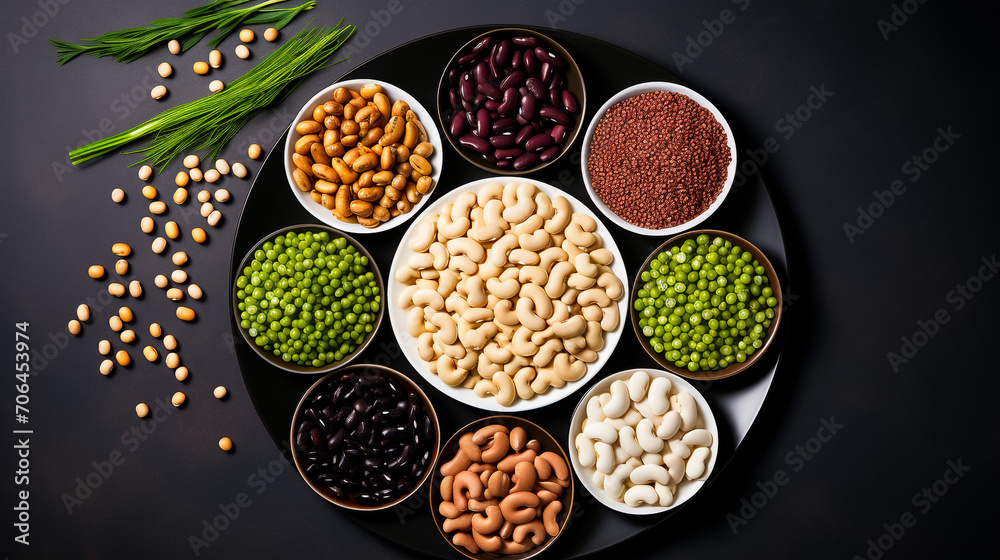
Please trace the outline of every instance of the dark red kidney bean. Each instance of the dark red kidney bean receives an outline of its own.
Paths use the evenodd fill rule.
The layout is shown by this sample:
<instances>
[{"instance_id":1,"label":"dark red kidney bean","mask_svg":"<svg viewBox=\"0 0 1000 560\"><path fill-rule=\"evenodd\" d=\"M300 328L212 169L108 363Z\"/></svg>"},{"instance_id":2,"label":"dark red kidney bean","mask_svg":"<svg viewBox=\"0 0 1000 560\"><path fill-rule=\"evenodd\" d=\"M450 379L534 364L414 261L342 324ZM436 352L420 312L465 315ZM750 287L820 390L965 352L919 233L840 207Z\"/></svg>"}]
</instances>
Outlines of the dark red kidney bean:
<instances>
[{"instance_id":1,"label":"dark red kidney bean","mask_svg":"<svg viewBox=\"0 0 1000 560\"><path fill-rule=\"evenodd\" d=\"M342 428L328 438L326 443L329 450L334 451L338 449L342 445L345 438L347 434L345 429Z\"/></svg>"},{"instance_id":2,"label":"dark red kidney bean","mask_svg":"<svg viewBox=\"0 0 1000 560\"><path fill-rule=\"evenodd\" d=\"M300 430L296 435L295 442L296 448L300 450L305 450L309 448L310 438L308 431L304 433Z\"/></svg>"},{"instance_id":3,"label":"dark red kidney bean","mask_svg":"<svg viewBox=\"0 0 1000 560\"><path fill-rule=\"evenodd\" d=\"M500 66L506 65L509 61L512 54L513 45L510 39L505 39L500 42L497 50L495 56L496 63Z\"/></svg>"},{"instance_id":4,"label":"dark red kidney bean","mask_svg":"<svg viewBox=\"0 0 1000 560\"><path fill-rule=\"evenodd\" d=\"M473 109L464 113L463 114L468 125L471 129L475 129L476 125L476 113Z\"/></svg>"},{"instance_id":5,"label":"dark red kidney bean","mask_svg":"<svg viewBox=\"0 0 1000 560\"><path fill-rule=\"evenodd\" d=\"M351 409L344 420L344 426L349 430L354 430L362 419L362 415Z\"/></svg>"},{"instance_id":6,"label":"dark red kidney bean","mask_svg":"<svg viewBox=\"0 0 1000 560\"><path fill-rule=\"evenodd\" d=\"M528 125L532 122L518 114L515 118L516 118L516 122L521 125Z\"/></svg>"},{"instance_id":7,"label":"dark red kidney bean","mask_svg":"<svg viewBox=\"0 0 1000 560\"><path fill-rule=\"evenodd\" d=\"M512 114L518 106L519 97L517 89L512 88L505 91L503 99L497 110L500 115L506 116Z\"/></svg>"},{"instance_id":8,"label":"dark red kidney bean","mask_svg":"<svg viewBox=\"0 0 1000 560\"><path fill-rule=\"evenodd\" d=\"M515 70L519 69L523 67L523 53L519 50L515 50L512 55L510 64L511 68Z\"/></svg>"},{"instance_id":9,"label":"dark red kidney bean","mask_svg":"<svg viewBox=\"0 0 1000 560\"><path fill-rule=\"evenodd\" d=\"M363 467L372 471L377 471L379 466L383 463L381 460L375 457L366 457L362 463Z\"/></svg>"},{"instance_id":10,"label":"dark red kidney bean","mask_svg":"<svg viewBox=\"0 0 1000 560\"><path fill-rule=\"evenodd\" d=\"M462 100L461 102L462 108L466 111L475 111L476 107L473 103L468 101Z\"/></svg>"},{"instance_id":11,"label":"dark red kidney bean","mask_svg":"<svg viewBox=\"0 0 1000 560\"><path fill-rule=\"evenodd\" d=\"M538 45L538 40L536 37L520 36L516 36L512 38L512 42L516 45L524 47L534 47Z\"/></svg>"},{"instance_id":12,"label":"dark red kidney bean","mask_svg":"<svg viewBox=\"0 0 1000 560\"><path fill-rule=\"evenodd\" d=\"M525 50L523 57L523 61L525 69L531 76L537 76L540 72L540 63L532 50Z\"/></svg>"},{"instance_id":13,"label":"dark red kidney bean","mask_svg":"<svg viewBox=\"0 0 1000 560\"><path fill-rule=\"evenodd\" d=\"M547 62L542 62L539 74L540 79L544 82L548 82L552 76L553 72L553 67Z\"/></svg>"},{"instance_id":14,"label":"dark red kidney bean","mask_svg":"<svg viewBox=\"0 0 1000 560\"><path fill-rule=\"evenodd\" d=\"M475 134L481 138L485 138L489 135L491 122L490 121L489 112L484 108L477 111L476 120Z\"/></svg>"},{"instance_id":15,"label":"dark red kidney bean","mask_svg":"<svg viewBox=\"0 0 1000 560\"><path fill-rule=\"evenodd\" d=\"M359 391L358 386L354 385L349 385L346 389L342 394L341 399L345 401L349 401L353 402L357 398Z\"/></svg>"},{"instance_id":16,"label":"dark red kidney bean","mask_svg":"<svg viewBox=\"0 0 1000 560\"><path fill-rule=\"evenodd\" d=\"M568 133L568 128L560 124L556 124L553 128L549 130L549 134L553 137L555 143L560 145L564 142L566 137Z\"/></svg>"},{"instance_id":17,"label":"dark red kidney bean","mask_svg":"<svg viewBox=\"0 0 1000 560\"><path fill-rule=\"evenodd\" d=\"M471 102L475 96L475 92L471 76L468 72L464 72L459 81L459 92L463 100Z\"/></svg>"},{"instance_id":18,"label":"dark red kidney bean","mask_svg":"<svg viewBox=\"0 0 1000 560\"><path fill-rule=\"evenodd\" d=\"M519 116L529 121L535 117L536 113L536 100L531 94L526 96L522 96L520 100Z\"/></svg>"},{"instance_id":19,"label":"dark red kidney bean","mask_svg":"<svg viewBox=\"0 0 1000 560\"><path fill-rule=\"evenodd\" d=\"M483 158L492 164L496 164L499 162L498 161L492 153L486 153Z\"/></svg>"},{"instance_id":20,"label":"dark red kidney bean","mask_svg":"<svg viewBox=\"0 0 1000 560\"><path fill-rule=\"evenodd\" d=\"M510 133L492 135L489 139L491 145L495 148L509 148L515 144L515 136Z\"/></svg>"},{"instance_id":21,"label":"dark red kidney bean","mask_svg":"<svg viewBox=\"0 0 1000 560\"><path fill-rule=\"evenodd\" d=\"M422 410L422 404L419 397L415 393L407 394L407 400L409 404L408 411L408 421L412 424L416 420L417 416Z\"/></svg>"},{"instance_id":22,"label":"dark red kidney bean","mask_svg":"<svg viewBox=\"0 0 1000 560\"><path fill-rule=\"evenodd\" d=\"M500 161L494 162L494 164L497 168L504 169L511 167L512 162L511 161L503 160L504 161Z\"/></svg>"},{"instance_id":23,"label":"dark red kidney bean","mask_svg":"<svg viewBox=\"0 0 1000 560\"><path fill-rule=\"evenodd\" d=\"M372 429L369 422L366 420L361 420L358 424L354 432L358 440L363 441L367 440L370 434Z\"/></svg>"},{"instance_id":24,"label":"dark red kidney bean","mask_svg":"<svg viewBox=\"0 0 1000 560\"><path fill-rule=\"evenodd\" d=\"M526 152L515 160L513 164L514 169L518 170L522 170L530 167L536 164L539 158L536 154L530 152Z\"/></svg>"},{"instance_id":25,"label":"dark red kidney bean","mask_svg":"<svg viewBox=\"0 0 1000 560\"><path fill-rule=\"evenodd\" d=\"M381 424L388 423L403 416L403 411L398 409L392 408L394 409L382 410L375 414L373 418L377 424Z\"/></svg>"},{"instance_id":26,"label":"dark red kidney bean","mask_svg":"<svg viewBox=\"0 0 1000 560\"><path fill-rule=\"evenodd\" d=\"M519 86L524 81L526 74L520 70L514 70L501 81L499 88L501 91L505 91L510 88Z\"/></svg>"},{"instance_id":27,"label":"dark red kidney bean","mask_svg":"<svg viewBox=\"0 0 1000 560\"><path fill-rule=\"evenodd\" d=\"M562 68L565 64L561 57L543 47L538 46L533 51L540 61L544 63L548 63L552 66L558 68Z\"/></svg>"},{"instance_id":28,"label":"dark red kidney bean","mask_svg":"<svg viewBox=\"0 0 1000 560\"><path fill-rule=\"evenodd\" d=\"M330 399L332 404L337 404L342 396L346 389L345 385L340 385L335 388L331 394Z\"/></svg>"},{"instance_id":29,"label":"dark red kidney bean","mask_svg":"<svg viewBox=\"0 0 1000 560\"><path fill-rule=\"evenodd\" d=\"M488 141L482 138L480 138L472 134L466 134L458 138L460 145L481 154L487 153L490 149L490 145Z\"/></svg>"},{"instance_id":30,"label":"dark red kidney bean","mask_svg":"<svg viewBox=\"0 0 1000 560\"><path fill-rule=\"evenodd\" d=\"M539 154L539 160L542 162L546 162L555 157L559 154L561 150L561 146L553 146L546 149Z\"/></svg>"},{"instance_id":31,"label":"dark red kidney bean","mask_svg":"<svg viewBox=\"0 0 1000 560\"><path fill-rule=\"evenodd\" d=\"M517 120L510 118L502 118L494 122L492 127L492 131L494 134L503 132L512 129L517 125Z\"/></svg>"},{"instance_id":32,"label":"dark red kidney bean","mask_svg":"<svg viewBox=\"0 0 1000 560\"><path fill-rule=\"evenodd\" d=\"M523 154L524 150L519 147L512 148L500 149L495 150L494 155L498 160L508 160L515 159Z\"/></svg>"},{"instance_id":33,"label":"dark red kidney bean","mask_svg":"<svg viewBox=\"0 0 1000 560\"><path fill-rule=\"evenodd\" d=\"M481 39L472 49L471 54L476 55L481 52L492 44L492 40L491 36L486 36Z\"/></svg>"},{"instance_id":34,"label":"dark red kidney bean","mask_svg":"<svg viewBox=\"0 0 1000 560\"><path fill-rule=\"evenodd\" d=\"M434 438L434 424L430 416L425 416L423 422L422 430L422 434L425 440L429 445Z\"/></svg>"},{"instance_id":35,"label":"dark red kidney bean","mask_svg":"<svg viewBox=\"0 0 1000 560\"><path fill-rule=\"evenodd\" d=\"M496 81L500 81L500 70L498 65L497 65L495 57L499 44L495 44L490 54L487 58L488 63L492 80Z\"/></svg>"},{"instance_id":36,"label":"dark red kidney bean","mask_svg":"<svg viewBox=\"0 0 1000 560\"><path fill-rule=\"evenodd\" d=\"M536 131L530 124L526 124L518 133L515 138L515 142L517 145L521 145L525 143L529 138L533 136Z\"/></svg>"},{"instance_id":37,"label":"dark red kidney bean","mask_svg":"<svg viewBox=\"0 0 1000 560\"><path fill-rule=\"evenodd\" d=\"M485 95L481 93L477 93L475 97L472 102L475 108L476 107L477 108L481 106L486 99Z\"/></svg>"},{"instance_id":38,"label":"dark red kidney bean","mask_svg":"<svg viewBox=\"0 0 1000 560\"><path fill-rule=\"evenodd\" d=\"M555 87L551 87L548 91L549 102L552 106L557 107L562 107L562 101L561 90Z\"/></svg>"},{"instance_id":39,"label":"dark red kidney bean","mask_svg":"<svg viewBox=\"0 0 1000 560\"><path fill-rule=\"evenodd\" d=\"M484 61L485 62L481 62L474 67L473 73L473 77L476 84L488 83L490 78L490 73L488 64Z\"/></svg>"},{"instance_id":40,"label":"dark red kidney bean","mask_svg":"<svg viewBox=\"0 0 1000 560\"><path fill-rule=\"evenodd\" d=\"M330 419L334 424L342 422L350 410L350 406L346 405L342 405L342 406L338 408L333 418Z\"/></svg>"},{"instance_id":41,"label":"dark red kidney bean","mask_svg":"<svg viewBox=\"0 0 1000 560\"><path fill-rule=\"evenodd\" d=\"M354 409L357 413L362 415L362 417L368 414L373 406L373 403L369 401L364 397L362 397L356 401L353 406Z\"/></svg>"},{"instance_id":42,"label":"dark red kidney bean","mask_svg":"<svg viewBox=\"0 0 1000 560\"><path fill-rule=\"evenodd\" d=\"M382 438L393 439L405 438L412 435L412 431L406 424L399 424L382 428L381 432Z\"/></svg>"},{"instance_id":43,"label":"dark red kidney bean","mask_svg":"<svg viewBox=\"0 0 1000 560\"><path fill-rule=\"evenodd\" d=\"M458 59L457 63L458 67L464 65L476 59L476 53L471 53Z\"/></svg>"},{"instance_id":44,"label":"dark red kidney bean","mask_svg":"<svg viewBox=\"0 0 1000 560\"><path fill-rule=\"evenodd\" d=\"M485 101L483 106L491 113L491 117L495 117L495 113L497 113L501 103L492 99L487 99L489 100Z\"/></svg>"},{"instance_id":45,"label":"dark red kidney bean","mask_svg":"<svg viewBox=\"0 0 1000 560\"><path fill-rule=\"evenodd\" d=\"M491 100L500 101L503 95L500 89L488 82L482 82L477 85L477 90Z\"/></svg>"},{"instance_id":46,"label":"dark red kidney bean","mask_svg":"<svg viewBox=\"0 0 1000 560\"><path fill-rule=\"evenodd\" d=\"M533 77L526 80L525 85L531 95L540 100L546 95L546 89L542 81L537 78Z\"/></svg>"},{"instance_id":47,"label":"dark red kidney bean","mask_svg":"<svg viewBox=\"0 0 1000 560\"><path fill-rule=\"evenodd\" d=\"M538 133L527 140L525 144L525 150L531 152L535 152L543 149L555 143L553 137L545 133Z\"/></svg>"},{"instance_id":48,"label":"dark red kidney bean","mask_svg":"<svg viewBox=\"0 0 1000 560\"><path fill-rule=\"evenodd\" d=\"M548 85L549 88L558 88L562 89L565 85L565 79L563 75L558 72L554 72L552 75Z\"/></svg>"},{"instance_id":49,"label":"dark red kidney bean","mask_svg":"<svg viewBox=\"0 0 1000 560\"><path fill-rule=\"evenodd\" d=\"M572 114L577 112L579 108L576 97L571 91L567 90L563 90L561 95L562 101L563 106L568 113Z\"/></svg>"},{"instance_id":50,"label":"dark red kidney bean","mask_svg":"<svg viewBox=\"0 0 1000 560\"><path fill-rule=\"evenodd\" d=\"M453 68L448 71L447 79L450 86L454 87L457 82L458 72L457 68Z\"/></svg>"},{"instance_id":51,"label":"dark red kidney bean","mask_svg":"<svg viewBox=\"0 0 1000 560\"><path fill-rule=\"evenodd\" d=\"M309 407L303 410L303 415L306 416L311 422L316 422L317 416L315 409L313 407Z\"/></svg>"},{"instance_id":52,"label":"dark red kidney bean","mask_svg":"<svg viewBox=\"0 0 1000 560\"><path fill-rule=\"evenodd\" d=\"M539 109L539 114L544 118L548 119L565 126L571 126L572 122L572 118L564 112L558 108L547 105Z\"/></svg>"},{"instance_id":53,"label":"dark red kidney bean","mask_svg":"<svg viewBox=\"0 0 1000 560\"><path fill-rule=\"evenodd\" d=\"M310 430L310 437L312 442L314 446L319 446L324 443L324 439L322 431L317 427Z\"/></svg>"},{"instance_id":54,"label":"dark red kidney bean","mask_svg":"<svg viewBox=\"0 0 1000 560\"><path fill-rule=\"evenodd\" d=\"M405 445L400 454L386 463L386 468L389 470L396 470L405 464L413 453L413 445Z\"/></svg>"},{"instance_id":55,"label":"dark red kidney bean","mask_svg":"<svg viewBox=\"0 0 1000 560\"><path fill-rule=\"evenodd\" d=\"M368 387L373 387L384 386L387 381L386 377L380 374L371 372L367 372L359 377L359 382Z\"/></svg>"},{"instance_id":56,"label":"dark red kidney bean","mask_svg":"<svg viewBox=\"0 0 1000 560\"><path fill-rule=\"evenodd\" d=\"M327 405L321 410L321 414L328 419L331 420L333 419L335 412L332 406Z\"/></svg>"}]
</instances>

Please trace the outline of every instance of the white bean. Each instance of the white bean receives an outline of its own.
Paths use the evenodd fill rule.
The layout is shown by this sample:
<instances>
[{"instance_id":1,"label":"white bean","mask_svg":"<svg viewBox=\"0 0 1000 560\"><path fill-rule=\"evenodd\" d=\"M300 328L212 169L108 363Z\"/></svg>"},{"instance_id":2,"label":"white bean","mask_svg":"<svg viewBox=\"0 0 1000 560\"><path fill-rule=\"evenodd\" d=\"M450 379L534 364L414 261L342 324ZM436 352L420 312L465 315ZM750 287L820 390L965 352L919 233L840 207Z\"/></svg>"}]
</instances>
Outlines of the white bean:
<instances>
[{"instance_id":1,"label":"white bean","mask_svg":"<svg viewBox=\"0 0 1000 560\"><path fill-rule=\"evenodd\" d=\"M656 434L660 439L667 440L672 439L679 429L681 424L681 416L675 411L669 411L663 415L660 425L657 429Z\"/></svg>"},{"instance_id":2,"label":"white bean","mask_svg":"<svg viewBox=\"0 0 1000 560\"><path fill-rule=\"evenodd\" d=\"M619 430L618 435L619 444L624 451L634 458L642 455L643 449L637 441L636 438L636 431L630 426L625 426Z\"/></svg>"},{"instance_id":3,"label":"white bean","mask_svg":"<svg viewBox=\"0 0 1000 560\"><path fill-rule=\"evenodd\" d=\"M638 485L630 488L625 492L624 501L629 507L638 507L644 504L655 505L659 502L659 497L653 487L649 485Z\"/></svg>"},{"instance_id":4,"label":"white bean","mask_svg":"<svg viewBox=\"0 0 1000 560\"><path fill-rule=\"evenodd\" d=\"M594 466L597 460L596 449L593 441L586 437L584 434L580 433L575 437L575 443L578 453L578 458L582 466L586 468Z\"/></svg>"},{"instance_id":5,"label":"white bean","mask_svg":"<svg viewBox=\"0 0 1000 560\"><path fill-rule=\"evenodd\" d=\"M593 444L596 456L595 467L598 472L606 474L610 474L614 469L617 463L614 448L609 444L598 441Z\"/></svg>"},{"instance_id":6,"label":"white bean","mask_svg":"<svg viewBox=\"0 0 1000 560\"><path fill-rule=\"evenodd\" d=\"M613 444L618 438L619 432L612 426L604 422L589 422L583 432L589 439L598 440L607 444Z\"/></svg>"},{"instance_id":7,"label":"white bean","mask_svg":"<svg viewBox=\"0 0 1000 560\"><path fill-rule=\"evenodd\" d=\"M654 483L654 489L658 497L658 506L666 507L672 504L674 499L674 491L668 486L658 483Z\"/></svg>"},{"instance_id":8,"label":"white bean","mask_svg":"<svg viewBox=\"0 0 1000 560\"><path fill-rule=\"evenodd\" d=\"M618 418L625 414L631 404L629 397L627 384L621 380L617 380L612 383L610 388L611 398L603 407L604 414L609 418Z\"/></svg>"},{"instance_id":9,"label":"white bean","mask_svg":"<svg viewBox=\"0 0 1000 560\"><path fill-rule=\"evenodd\" d=\"M710 447L713 441L713 437L711 432L705 429L699 429L691 430L682 437L682 442L689 446L696 447Z\"/></svg>"},{"instance_id":10,"label":"white bean","mask_svg":"<svg viewBox=\"0 0 1000 560\"><path fill-rule=\"evenodd\" d=\"M710 449L706 447L698 447L691 455L687 462L685 472L686 477L690 480L698 479L704 475L707 469L707 464L710 454Z\"/></svg>"},{"instance_id":11,"label":"white bean","mask_svg":"<svg viewBox=\"0 0 1000 560\"><path fill-rule=\"evenodd\" d=\"M662 449L664 444L663 440L656 436L652 420L648 418L644 418L638 422L635 432L637 441L644 451L648 453L659 453Z\"/></svg>"},{"instance_id":12,"label":"white bean","mask_svg":"<svg viewBox=\"0 0 1000 560\"><path fill-rule=\"evenodd\" d=\"M656 377L651 382L647 394L651 412L656 415L662 415L668 411L670 404L668 399L672 386L671 379L664 377Z\"/></svg>"},{"instance_id":13,"label":"white bean","mask_svg":"<svg viewBox=\"0 0 1000 560\"><path fill-rule=\"evenodd\" d=\"M650 383L650 377L648 373L644 371L638 371L633 373L627 384L630 399L636 402L641 401L645 396ZM580 254L585 256L585 253Z\"/></svg>"}]
</instances>

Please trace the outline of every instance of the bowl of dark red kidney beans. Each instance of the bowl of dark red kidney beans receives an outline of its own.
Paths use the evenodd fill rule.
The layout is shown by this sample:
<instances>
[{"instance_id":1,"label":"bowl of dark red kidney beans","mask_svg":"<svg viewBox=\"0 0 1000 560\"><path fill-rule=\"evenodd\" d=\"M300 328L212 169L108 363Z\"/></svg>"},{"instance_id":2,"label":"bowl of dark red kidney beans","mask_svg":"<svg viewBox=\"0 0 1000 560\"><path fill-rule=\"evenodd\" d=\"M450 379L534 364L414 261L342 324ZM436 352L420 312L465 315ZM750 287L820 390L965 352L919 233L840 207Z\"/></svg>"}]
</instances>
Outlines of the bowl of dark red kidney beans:
<instances>
[{"instance_id":1,"label":"bowl of dark red kidney beans","mask_svg":"<svg viewBox=\"0 0 1000 560\"><path fill-rule=\"evenodd\" d=\"M567 151L581 129L586 100L583 80L579 68L569 53L552 39L533 31L517 28L501 28L478 36L459 49L445 69L438 90L438 113L441 126L449 142L468 161L489 172L514 175L537 171L553 163Z\"/></svg>"},{"instance_id":2,"label":"bowl of dark red kidney beans","mask_svg":"<svg viewBox=\"0 0 1000 560\"><path fill-rule=\"evenodd\" d=\"M617 225L631 232L647 235L673 235L687 230L704 221L721 206L732 186L737 164L736 146L732 131L720 111L706 98L690 88L667 82L648 82L632 86L611 97L596 113L585 133L583 144L582 171L585 187L598 209Z\"/></svg>"},{"instance_id":3,"label":"bowl of dark red kidney beans","mask_svg":"<svg viewBox=\"0 0 1000 560\"><path fill-rule=\"evenodd\" d=\"M398 504L414 493L434 469L440 443L440 432L437 416L429 399L419 387L401 373L383 366L359 364L328 374L316 382L301 399L294 415L291 430L293 460L302 477L318 494L336 505L355 510L378 510Z\"/></svg>"}]
</instances>

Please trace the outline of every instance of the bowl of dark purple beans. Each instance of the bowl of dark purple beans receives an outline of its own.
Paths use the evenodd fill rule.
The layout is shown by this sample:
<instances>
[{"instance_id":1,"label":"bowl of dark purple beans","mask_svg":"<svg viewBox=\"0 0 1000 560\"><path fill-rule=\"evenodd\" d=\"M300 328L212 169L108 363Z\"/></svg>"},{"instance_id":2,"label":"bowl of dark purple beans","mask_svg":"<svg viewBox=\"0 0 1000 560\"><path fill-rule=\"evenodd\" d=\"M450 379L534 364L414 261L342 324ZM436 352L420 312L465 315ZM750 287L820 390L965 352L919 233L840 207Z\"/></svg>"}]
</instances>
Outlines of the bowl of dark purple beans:
<instances>
[{"instance_id":1,"label":"bowl of dark purple beans","mask_svg":"<svg viewBox=\"0 0 1000 560\"><path fill-rule=\"evenodd\" d=\"M314 491L336 505L355 510L374 510L388 508L405 500L417 490L433 470L438 456L440 433L437 416L427 395L411 380L397 371L379 365L359 364L328 374L312 385L300 401L293 418L291 431L293 460L301 475Z\"/></svg>"},{"instance_id":2,"label":"bowl of dark purple beans","mask_svg":"<svg viewBox=\"0 0 1000 560\"><path fill-rule=\"evenodd\" d=\"M438 90L438 114L441 126L450 144L471 163L489 172L514 175L536 171L551 164L568 151L581 129L586 99L583 80L578 65L563 47L548 37L528 29L500 28L476 37L459 49L445 69Z\"/></svg>"}]
</instances>

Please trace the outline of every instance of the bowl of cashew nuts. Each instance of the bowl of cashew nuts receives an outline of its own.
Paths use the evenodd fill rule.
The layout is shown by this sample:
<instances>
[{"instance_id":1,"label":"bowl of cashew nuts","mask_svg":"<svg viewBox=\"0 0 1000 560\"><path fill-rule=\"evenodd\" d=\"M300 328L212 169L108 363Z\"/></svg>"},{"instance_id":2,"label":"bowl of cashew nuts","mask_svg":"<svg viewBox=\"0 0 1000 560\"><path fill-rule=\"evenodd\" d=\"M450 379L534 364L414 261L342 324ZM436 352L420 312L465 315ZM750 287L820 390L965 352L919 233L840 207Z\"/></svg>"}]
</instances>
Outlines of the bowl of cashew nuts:
<instances>
[{"instance_id":1,"label":"bowl of cashew nuts","mask_svg":"<svg viewBox=\"0 0 1000 560\"><path fill-rule=\"evenodd\" d=\"M475 181L453 190L433 203L412 223L400 243L392 263L387 305L396 338L409 362L431 385L456 400L484 410L521 411L543 407L570 395L598 374L619 341L628 302L626 272L620 251L606 226L580 201L553 186L535 180L498 178Z\"/></svg>"},{"instance_id":2,"label":"bowl of cashew nuts","mask_svg":"<svg viewBox=\"0 0 1000 560\"><path fill-rule=\"evenodd\" d=\"M718 426L708 402L686 379L669 372L652 369L631 369L609 375L596 384L584 395L573 414L569 434L569 453L573 468L586 489L607 507L628 514L656 514L681 506L700 490L712 472L718 453Z\"/></svg>"},{"instance_id":3,"label":"bowl of cashew nuts","mask_svg":"<svg viewBox=\"0 0 1000 560\"><path fill-rule=\"evenodd\" d=\"M455 433L442 448L439 463L431 476L430 503L435 524L442 535L461 555L478 560L495 558L499 555L518 560L529 558L541 553L555 542L570 519L575 492L573 476L565 452L550 434L534 423L515 416L493 416L476 420Z\"/></svg>"}]
</instances>

